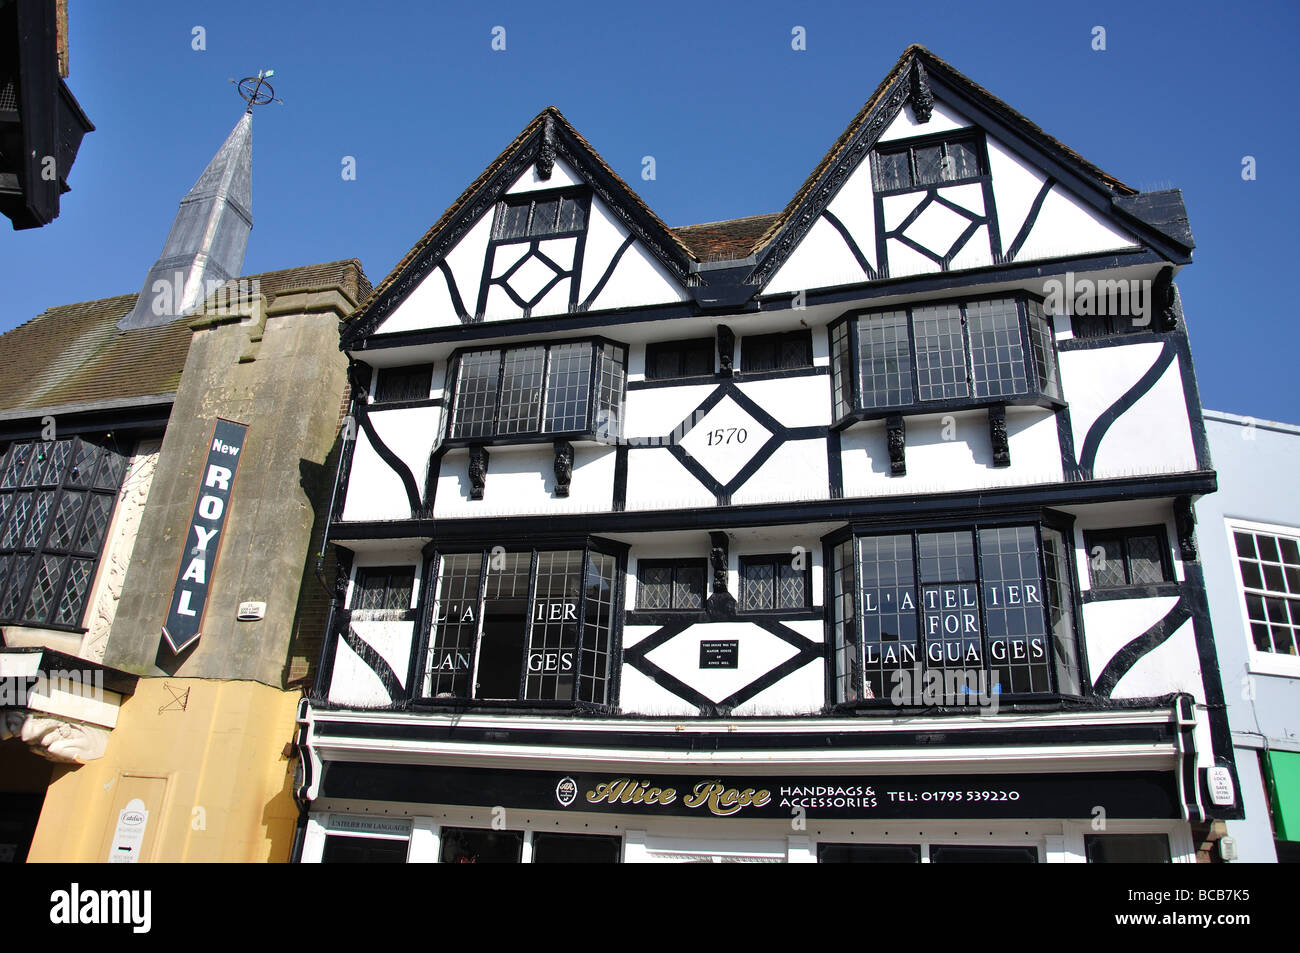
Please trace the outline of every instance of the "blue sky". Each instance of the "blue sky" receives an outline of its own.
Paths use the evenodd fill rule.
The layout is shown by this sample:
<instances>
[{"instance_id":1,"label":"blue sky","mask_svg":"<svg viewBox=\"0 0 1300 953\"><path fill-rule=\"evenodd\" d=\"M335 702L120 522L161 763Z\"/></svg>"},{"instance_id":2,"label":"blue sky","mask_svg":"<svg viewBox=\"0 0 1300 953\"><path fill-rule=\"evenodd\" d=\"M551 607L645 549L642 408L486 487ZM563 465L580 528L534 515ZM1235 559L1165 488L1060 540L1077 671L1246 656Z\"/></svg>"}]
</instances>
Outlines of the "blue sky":
<instances>
[{"instance_id":1,"label":"blue sky","mask_svg":"<svg viewBox=\"0 0 1300 953\"><path fill-rule=\"evenodd\" d=\"M1300 325L1273 293L1292 268L1300 191L1286 164L1297 156L1297 116L1291 90L1300 6L1284 3L918 3L510 3L340 2L190 3L167 0L111 3L70 0L71 88L97 127L83 142L59 219L41 230L0 233L0 273L6 292L0 329L8 329L57 304L137 291L164 241L177 205L244 109L228 80L271 66L282 105L260 109L254 123L253 216L245 274L355 256L377 284L474 177L544 105L555 104L670 226L778 211L910 42L922 43L1089 159L1135 188L1182 188L1198 247L1180 279L1204 406L1267 419L1300 422L1300 389L1292 378ZM639 177L645 155L656 157L656 180ZM1255 156L1257 179L1242 180L1242 158ZM791 49L793 27L805 27L807 50ZM344 155L356 157L356 180L340 176ZM495 26L505 26L506 51L490 48ZM1093 27L1106 29L1106 51L1092 50ZM193 27L204 27L206 50L192 49Z\"/></svg>"}]
</instances>

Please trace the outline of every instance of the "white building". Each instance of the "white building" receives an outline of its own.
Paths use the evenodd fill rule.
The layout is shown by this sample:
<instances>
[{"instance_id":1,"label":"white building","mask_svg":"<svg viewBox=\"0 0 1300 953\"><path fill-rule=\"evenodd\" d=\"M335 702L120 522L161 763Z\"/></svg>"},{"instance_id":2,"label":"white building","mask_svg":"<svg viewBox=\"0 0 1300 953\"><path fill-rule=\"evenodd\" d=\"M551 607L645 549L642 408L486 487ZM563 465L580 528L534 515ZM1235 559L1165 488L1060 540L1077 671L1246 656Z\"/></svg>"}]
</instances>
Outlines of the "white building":
<instances>
[{"instance_id":1,"label":"white building","mask_svg":"<svg viewBox=\"0 0 1300 953\"><path fill-rule=\"evenodd\" d=\"M1212 820L1240 816L1233 758L1193 532L1191 502L1214 488L1181 306L1171 280L1193 248L1179 192L1138 193L1077 155L925 49L911 46L780 214L668 229L553 107L538 115L425 235L346 325L342 345L353 362L355 440L345 447L330 534L344 565L316 697L301 710L301 860L1028 860L1192 859Z\"/></svg>"}]
</instances>

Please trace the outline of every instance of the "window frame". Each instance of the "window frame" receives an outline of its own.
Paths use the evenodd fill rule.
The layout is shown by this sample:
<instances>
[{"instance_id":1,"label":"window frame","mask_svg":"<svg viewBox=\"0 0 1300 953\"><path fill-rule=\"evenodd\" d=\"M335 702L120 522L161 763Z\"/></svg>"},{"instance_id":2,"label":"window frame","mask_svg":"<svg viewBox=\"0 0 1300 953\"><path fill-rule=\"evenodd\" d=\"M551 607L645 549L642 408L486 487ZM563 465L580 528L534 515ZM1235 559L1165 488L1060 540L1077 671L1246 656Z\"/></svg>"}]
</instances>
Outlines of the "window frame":
<instances>
[{"instance_id":1,"label":"window frame","mask_svg":"<svg viewBox=\"0 0 1300 953\"><path fill-rule=\"evenodd\" d=\"M603 442L622 437L622 422L627 396L629 345L599 336L588 336L580 338L514 342L494 347L468 346L457 348L449 357L448 364L442 446L453 447L483 446L590 440ZM583 427L567 430L546 430L547 390L552 348L584 344L589 347L590 363L587 385L588 403ZM502 433L501 414L506 366L505 354L539 347L544 351L540 373L540 403L536 428L517 432ZM497 352L497 377L492 417L492 433L480 436L456 436L457 416L462 395L461 364L464 355L486 351ZM622 382L617 398L617 413L604 416L604 422L614 421L614 432L602 426L599 392L601 356L605 347L612 347L621 352Z\"/></svg>"},{"instance_id":2,"label":"window frame","mask_svg":"<svg viewBox=\"0 0 1300 953\"><path fill-rule=\"evenodd\" d=\"M941 188L981 182L989 178L989 163L985 136L977 129L957 129L934 134L900 140L897 145L890 143L877 144L871 151L871 166L873 195L885 197L936 188ZM916 153L917 149L927 149L939 145L946 160L949 154L949 146L960 143L972 145L978 166L978 171L975 175L918 184L917 179ZM882 154L895 155L907 151L909 181L908 185L889 188L879 188L881 180L881 158Z\"/></svg>"},{"instance_id":3,"label":"window frame","mask_svg":"<svg viewBox=\"0 0 1300 953\"><path fill-rule=\"evenodd\" d=\"M514 193L504 195L496 202L490 237L491 244L496 245L581 236L586 234L590 220L590 190L583 185ZM565 200L571 200L582 209L583 221L582 227L534 233L532 227L538 203L557 200L556 219L557 224ZM529 211L524 235L506 236L501 235L507 208L529 205Z\"/></svg>"},{"instance_id":4,"label":"window frame","mask_svg":"<svg viewBox=\"0 0 1300 953\"><path fill-rule=\"evenodd\" d=\"M1293 656L1275 652L1262 651L1256 647L1251 626L1252 622L1246 598L1247 592L1236 546L1234 532L1240 531L1273 536L1280 536L1300 540L1300 527L1225 517L1224 522L1227 535L1228 554L1232 562L1237 601L1242 623L1242 631L1248 652L1249 668L1252 673L1300 677L1300 655Z\"/></svg>"},{"instance_id":5,"label":"window frame","mask_svg":"<svg viewBox=\"0 0 1300 953\"><path fill-rule=\"evenodd\" d=\"M18 556L29 557L15 614L0 614L0 625L43 629L81 634L88 631L85 620L92 606L105 549L112 538L122 487L129 474L140 442L133 437L127 439L125 448L109 433L97 441L90 438L99 431L73 432L53 440L15 438L4 442L0 455L0 496L6 503L0 516L0 613L9 598L13 565ZM15 476L11 484L8 476L12 456L20 446L31 450L42 444L65 443L72 445L60 464L57 482L42 476L28 484L23 473ZM39 536L28 544L22 536L9 545L4 542L11 529L12 501L22 494L31 494L34 501L43 495L50 500ZM44 559L53 558L61 562L53 589L54 594L42 620L27 614ZM90 565L73 623L57 622L57 615L66 595L73 561L89 561ZM98 544L91 549L74 546L90 513L91 497L106 497L109 502ZM52 546L56 522L64 502L72 493L84 495L66 546ZM93 471L85 486L71 483L71 471L83 443L96 447ZM100 469L111 454L120 461L120 471L112 487L99 485ZM24 515L22 529L29 529L35 509Z\"/></svg>"},{"instance_id":6,"label":"window frame","mask_svg":"<svg viewBox=\"0 0 1300 953\"><path fill-rule=\"evenodd\" d=\"M682 381L711 380L716 376L718 367L716 339L711 337L677 339L666 341L648 342L645 347L643 377L644 381ZM674 350L677 350L679 373L667 375L651 374L651 354L657 355ZM687 352L692 349L706 350L709 355L710 370L703 374L685 374Z\"/></svg>"},{"instance_id":7,"label":"window frame","mask_svg":"<svg viewBox=\"0 0 1300 953\"><path fill-rule=\"evenodd\" d=\"M1163 523L1146 525L1083 530L1084 548L1088 566L1089 592L1108 593L1166 587L1177 582L1174 570L1167 528ZM1156 536L1160 548L1161 580L1152 583L1132 582L1130 547L1130 538L1142 536ZM1125 582L1117 585L1099 585L1094 573L1092 552L1095 545L1103 540L1116 538L1120 541Z\"/></svg>"},{"instance_id":8,"label":"window frame","mask_svg":"<svg viewBox=\"0 0 1300 953\"><path fill-rule=\"evenodd\" d=\"M637 560L637 594L635 611L645 612L698 613L706 610L708 597L709 577L708 559L684 557L682 558L654 558ZM697 569L702 573L701 604L696 607L680 607L673 604L667 608L655 608L644 605L642 601L643 588L645 584L644 574L645 570L671 568L673 573L670 585L670 598L675 599L678 569Z\"/></svg>"},{"instance_id":9,"label":"window frame","mask_svg":"<svg viewBox=\"0 0 1300 953\"><path fill-rule=\"evenodd\" d=\"M419 707L494 709L498 708L559 709L608 713L616 711L621 679L623 627L627 565L629 545L595 536L589 537L548 539L537 543L512 541L497 545L508 554L529 554L529 564L519 693L512 699L430 695L425 688L430 679L429 659L434 648L435 625L433 616L441 583L440 568L442 557L480 555L476 600L479 611L468 664L471 693L477 690L474 682L483 635L483 606L486 598L489 562L496 547L461 545L428 551L420 584L420 594L408 695ZM526 699L528 670L527 660L532 643L540 553L582 550L577 614L579 623L575 635L574 697L570 699ZM583 673L584 636L587 623L587 580L593 554L613 559L609 636L605 652L604 701L587 701L580 698Z\"/></svg>"},{"instance_id":10,"label":"window frame","mask_svg":"<svg viewBox=\"0 0 1300 953\"><path fill-rule=\"evenodd\" d=\"M1042 297L1019 289L1003 293L926 299L892 306L857 309L844 313L828 324L829 362L832 391L832 428L841 429L858 422L881 419L898 414L912 415L1003 406L1033 406L1056 409L1068 406L1064 400L1054 317L1045 310ZM1026 388L1022 394L978 395L968 307L987 301L1011 300L1015 305L1021 344L1020 368ZM961 319L962 352L966 374L967 396L922 398L916 329L916 311L947 305L957 306ZM911 394L911 400L868 405L863 397L861 321L877 315L889 315L903 312L907 343L906 355L909 365L906 378ZM1035 321L1040 321L1051 350L1045 378L1039 371L1034 353ZM837 338L840 328L844 328L843 343L847 357L846 367L838 365Z\"/></svg>"},{"instance_id":11,"label":"window frame","mask_svg":"<svg viewBox=\"0 0 1300 953\"><path fill-rule=\"evenodd\" d=\"M739 555L737 559L737 585L736 610L738 615L752 616L759 615L773 615L786 616L792 613L805 612L813 607L811 562L811 550L804 550L802 554L807 563L803 568L795 571L803 575L804 603L798 606L780 606L778 596L779 566L788 563L793 567L793 560L798 556L794 553L759 553ZM746 610L746 568L752 565L771 565L773 569L773 606Z\"/></svg>"},{"instance_id":12,"label":"window frame","mask_svg":"<svg viewBox=\"0 0 1300 953\"><path fill-rule=\"evenodd\" d=\"M409 364L375 368L373 392L370 401L370 406L386 408L401 405L423 404L430 402L435 368L434 362L418 362ZM402 371L410 372L419 367L422 378L427 370L427 379L423 395L416 397L385 397L382 393L382 383L386 374Z\"/></svg>"},{"instance_id":13,"label":"window frame","mask_svg":"<svg viewBox=\"0 0 1300 953\"><path fill-rule=\"evenodd\" d=\"M742 336L741 341L740 374L751 373L758 374L800 370L814 366L813 343L811 328L799 328L791 330ZM807 362L786 366L780 366L779 358L776 367L750 367L752 358L747 355L747 349L763 344L772 343L777 349L778 359L780 349L786 341L797 339L807 343Z\"/></svg>"},{"instance_id":14,"label":"window frame","mask_svg":"<svg viewBox=\"0 0 1300 953\"><path fill-rule=\"evenodd\" d=\"M418 567L413 564L399 564L395 563L360 566L355 567L353 585L348 604L348 608L355 618L357 612L392 614L399 613L410 614L413 610L411 603L417 597ZM368 608L360 604L366 591L366 583L372 578L377 578L382 574L385 579L383 606ZM399 574L404 577L410 575L410 584L405 605L391 606L387 604L395 592L392 586L393 576Z\"/></svg>"},{"instance_id":15,"label":"window frame","mask_svg":"<svg viewBox=\"0 0 1300 953\"><path fill-rule=\"evenodd\" d=\"M970 532L974 538L975 583L981 590L984 586L979 537L980 530L1030 526L1036 536L1038 577L1044 593L1042 604L1048 656L1049 692L999 692L999 705L1079 700L1092 694L1074 543L1074 517L1045 507L972 519L968 515L919 521L907 520L868 524L855 523L823 538L823 604L825 608L826 680L827 700L832 710L867 708L903 711L916 706L893 705L889 697L865 698L867 671L862 623L864 617L860 538L910 534L913 541L913 584L918 595L928 583L922 583L915 555L917 535L944 532ZM1061 691L1062 661L1058 656L1048 597L1049 581L1043 529L1051 529L1062 536L1064 563L1060 568L1061 577L1069 586L1068 596L1061 608L1068 618L1072 639L1074 677L1080 686L1077 694ZM854 586L847 595L856 644L853 666L859 674L858 698L845 700L841 695L840 682L851 674L840 672L835 589L835 550L846 542L851 545L847 570ZM989 629L982 594L979 603L982 646L987 650ZM985 650L982 659L983 671L990 672L993 664ZM923 639L921 604L917 604L918 636ZM930 671L928 663L921 662L924 672Z\"/></svg>"}]
</instances>

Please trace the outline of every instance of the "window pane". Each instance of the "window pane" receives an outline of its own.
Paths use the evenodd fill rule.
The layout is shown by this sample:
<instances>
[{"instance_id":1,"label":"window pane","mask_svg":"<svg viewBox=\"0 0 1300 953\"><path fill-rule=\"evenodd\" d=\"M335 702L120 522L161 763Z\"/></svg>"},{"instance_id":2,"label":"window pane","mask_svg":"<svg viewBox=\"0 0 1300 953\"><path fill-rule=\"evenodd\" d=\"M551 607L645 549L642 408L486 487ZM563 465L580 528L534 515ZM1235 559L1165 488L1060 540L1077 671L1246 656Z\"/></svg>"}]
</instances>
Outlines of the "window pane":
<instances>
[{"instance_id":1,"label":"window pane","mask_svg":"<svg viewBox=\"0 0 1300 953\"><path fill-rule=\"evenodd\" d=\"M838 419L850 413L853 408L853 400L851 392L851 363L853 358L849 347L848 322L844 320L830 332L831 361L830 366L834 412L834 417Z\"/></svg>"},{"instance_id":2,"label":"window pane","mask_svg":"<svg viewBox=\"0 0 1300 953\"><path fill-rule=\"evenodd\" d=\"M880 152L875 155L875 187L877 191L883 191L910 187L912 183L909 167L910 159L908 150L893 152Z\"/></svg>"},{"instance_id":3,"label":"window pane","mask_svg":"<svg viewBox=\"0 0 1300 953\"><path fill-rule=\"evenodd\" d=\"M833 650L835 654L836 700L842 702L853 702L861 698L862 674L858 640L854 584L853 548L850 540L835 547L832 556L831 593L831 613L833 633Z\"/></svg>"},{"instance_id":4,"label":"window pane","mask_svg":"<svg viewBox=\"0 0 1300 953\"><path fill-rule=\"evenodd\" d=\"M864 697L868 699L887 699L898 684L900 672L911 670L918 661L917 595L911 535L863 537L859 542L862 585L862 634L865 669Z\"/></svg>"},{"instance_id":5,"label":"window pane","mask_svg":"<svg viewBox=\"0 0 1300 953\"><path fill-rule=\"evenodd\" d=\"M1137 535L1128 537L1128 549L1131 585L1146 585L1159 583L1165 581L1163 554L1163 547L1160 537L1153 535Z\"/></svg>"},{"instance_id":6,"label":"window pane","mask_svg":"<svg viewBox=\"0 0 1300 953\"><path fill-rule=\"evenodd\" d=\"M578 231L583 229L585 225L585 213L581 199L576 197L566 197L561 199L557 231Z\"/></svg>"},{"instance_id":7,"label":"window pane","mask_svg":"<svg viewBox=\"0 0 1300 953\"><path fill-rule=\"evenodd\" d=\"M859 375L862 392L862 407L867 408L890 407L913 403L911 360L906 311L864 316L859 321Z\"/></svg>"},{"instance_id":8,"label":"window pane","mask_svg":"<svg viewBox=\"0 0 1300 953\"><path fill-rule=\"evenodd\" d=\"M972 365L976 397L994 397L1027 393L1024 368L1024 354L1017 305L1012 299L971 303L967 307Z\"/></svg>"},{"instance_id":9,"label":"window pane","mask_svg":"<svg viewBox=\"0 0 1300 953\"><path fill-rule=\"evenodd\" d=\"M452 433L453 437L459 438L492 436L494 432L500 374L501 352L494 350L469 352L460 356Z\"/></svg>"},{"instance_id":10,"label":"window pane","mask_svg":"<svg viewBox=\"0 0 1300 953\"><path fill-rule=\"evenodd\" d=\"M1041 531L1044 544L1044 562L1046 569L1046 591L1054 658L1057 667L1058 689L1063 694L1081 694L1077 644L1073 622L1071 577L1065 536L1054 529L1045 526Z\"/></svg>"},{"instance_id":11,"label":"window pane","mask_svg":"<svg viewBox=\"0 0 1300 953\"><path fill-rule=\"evenodd\" d=\"M818 847L818 863L920 863L920 847L915 845L848 844L820 843Z\"/></svg>"},{"instance_id":12,"label":"window pane","mask_svg":"<svg viewBox=\"0 0 1300 953\"><path fill-rule=\"evenodd\" d=\"M555 232L559 205L559 198L552 198L535 202L533 216L529 231L530 236L548 235Z\"/></svg>"},{"instance_id":13,"label":"window pane","mask_svg":"<svg viewBox=\"0 0 1300 953\"><path fill-rule=\"evenodd\" d=\"M1053 334L1040 303L1030 300L1029 305L1029 323L1035 368L1039 387L1045 394L1058 398L1062 397L1053 340Z\"/></svg>"},{"instance_id":14,"label":"window pane","mask_svg":"<svg viewBox=\"0 0 1300 953\"><path fill-rule=\"evenodd\" d=\"M409 841L383 838L370 838L346 836L326 836L321 863L406 863Z\"/></svg>"},{"instance_id":15,"label":"window pane","mask_svg":"<svg viewBox=\"0 0 1300 953\"><path fill-rule=\"evenodd\" d=\"M578 642L580 591L582 576L583 551L539 552L527 661L525 697L529 699L573 700L578 665Z\"/></svg>"},{"instance_id":16,"label":"window pane","mask_svg":"<svg viewBox=\"0 0 1300 953\"><path fill-rule=\"evenodd\" d=\"M495 830L445 827L441 830L440 863L519 863L521 858L523 835L521 831L499 831Z\"/></svg>"},{"instance_id":17,"label":"window pane","mask_svg":"<svg viewBox=\"0 0 1300 953\"><path fill-rule=\"evenodd\" d=\"M546 389L545 431L556 433L587 429L589 397L590 393L592 348L591 344L567 344L550 347Z\"/></svg>"},{"instance_id":18,"label":"window pane","mask_svg":"<svg viewBox=\"0 0 1300 953\"><path fill-rule=\"evenodd\" d=\"M618 438L622 435L621 420L623 416L624 396L626 381L625 348L607 344L600 347L597 380L597 401L596 432L598 439Z\"/></svg>"},{"instance_id":19,"label":"window pane","mask_svg":"<svg viewBox=\"0 0 1300 953\"><path fill-rule=\"evenodd\" d=\"M27 608L23 615L25 620L37 624L46 622L60 587L64 566L62 558L46 554L39 562Z\"/></svg>"},{"instance_id":20,"label":"window pane","mask_svg":"<svg viewBox=\"0 0 1300 953\"><path fill-rule=\"evenodd\" d=\"M974 144L970 142L956 142L948 144L947 179L962 179L975 177L980 174L979 170L978 153Z\"/></svg>"},{"instance_id":21,"label":"window pane","mask_svg":"<svg viewBox=\"0 0 1300 953\"><path fill-rule=\"evenodd\" d=\"M433 629L429 654L425 695L429 697L468 697L474 646L478 628L481 553L445 556L441 558L436 598L433 608Z\"/></svg>"},{"instance_id":22,"label":"window pane","mask_svg":"<svg viewBox=\"0 0 1300 953\"><path fill-rule=\"evenodd\" d=\"M599 704L606 704L609 663L611 648L613 610L616 581L617 559L606 554L590 552L585 581L585 607L582 634L582 649L578 693L579 700Z\"/></svg>"},{"instance_id":23,"label":"window pane","mask_svg":"<svg viewBox=\"0 0 1300 953\"><path fill-rule=\"evenodd\" d=\"M673 593L673 607L679 609L702 609L705 603L705 580L706 572L703 564L695 566L678 566L674 572Z\"/></svg>"},{"instance_id":24,"label":"window pane","mask_svg":"<svg viewBox=\"0 0 1300 953\"><path fill-rule=\"evenodd\" d=\"M952 399L969 395L960 309L954 304L914 310L913 315L915 331L917 368L920 400Z\"/></svg>"},{"instance_id":25,"label":"window pane","mask_svg":"<svg viewBox=\"0 0 1300 953\"><path fill-rule=\"evenodd\" d=\"M608 836L536 832L533 836L533 863L618 863L621 856L621 837Z\"/></svg>"},{"instance_id":26,"label":"window pane","mask_svg":"<svg viewBox=\"0 0 1300 953\"><path fill-rule=\"evenodd\" d=\"M1126 574L1121 540L1117 537L1095 537L1088 535L1087 540L1089 565L1092 584L1094 588L1119 587L1126 585Z\"/></svg>"},{"instance_id":27,"label":"window pane","mask_svg":"<svg viewBox=\"0 0 1300 953\"><path fill-rule=\"evenodd\" d=\"M649 566L642 564L639 568L638 591L638 608L645 610L664 610L672 608L673 586L673 570L671 566Z\"/></svg>"},{"instance_id":28,"label":"window pane","mask_svg":"<svg viewBox=\"0 0 1300 953\"><path fill-rule=\"evenodd\" d=\"M496 236L500 239L520 238L526 236L528 218L531 203L526 202L521 204L505 205L500 209Z\"/></svg>"},{"instance_id":29,"label":"window pane","mask_svg":"<svg viewBox=\"0 0 1300 953\"><path fill-rule=\"evenodd\" d=\"M916 172L915 184L919 186L937 183L949 177L944 175L944 165L943 148L941 144L931 145L914 149Z\"/></svg>"},{"instance_id":30,"label":"window pane","mask_svg":"<svg viewBox=\"0 0 1300 953\"><path fill-rule=\"evenodd\" d=\"M505 350L500 408L496 433L504 435L537 432L541 400L541 385L546 349L539 347Z\"/></svg>"},{"instance_id":31,"label":"window pane","mask_svg":"<svg viewBox=\"0 0 1300 953\"><path fill-rule=\"evenodd\" d=\"M74 546L78 552L98 554L106 530L111 516L114 497L103 494L90 494L87 504L86 512Z\"/></svg>"},{"instance_id":32,"label":"window pane","mask_svg":"<svg viewBox=\"0 0 1300 953\"><path fill-rule=\"evenodd\" d=\"M375 403L428 399L431 390L432 364L423 364L400 367L379 369L375 397Z\"/></svg>"},{"instance_id":33,"label":"window pane","mask_svg":"<svg viewBox=\"0 0 1300 953\"><path fill-rule=\"evenodd\" d=\"M981 530L979 534L983 592L991 683L1005 693L1047 692L1051 690L1048 647L1037 546L1034 528L1025 526Z\"/></svg>"},{"instance_id":34,"label":"window pane","mask_svg":"<svg viewBox=\"0 0 1300 953\"><path fill-rule=\"evenodd\" d=\"M715 346L712 339L704 339L685 343L682 359L683 376L706 376L714 373L715 364L714 360Z\"/></svg>"},{"instance_id":35,"label":"window pane","mask_svg":"<svg viewBox=\"0 0 1300 953\"><path fill-rule=\"evenodd\" d=\"M495 554L489 558L475 671L474 698L509 700L519 700L524 677L525 653L525 639L529 616L528 594L531 575L531 552Z\"/></svg>"},{"instance_id":36,"label":"window pane","mask_svg":"<svg viewBox=\"0 0 1300 953\"><path fill-rule=\"evenodd\" d=\"M741 584L742 591L741 608L745 610L758 610L774 608L775 577L775 565L771 562L743 561Z\"/></svg>"},{"instance_id":37,"label":"window pane","mask_svg":"<svg viewBox=\"0 0 1300 953\"><path fill-rule=\"evenodd\" d=\"M1088 863L1171 863L1171 855L1168 835L1154 833L1148 834L1085 835L1085 851Z\"/></svg>"},{"instance_id":38,"label":"window pane","mask_svg":"<svg viewBox=\"0 0 1300 953\"><path fill-rule=\"evenodd\" d=\"M796 569L791 561L782 561L778 563L776 602L778 608L803 608L807 606L806 578L808 574L802 569Z\"/></svg>"},{"instance_id":39,"label":"window pane","mask_svg":"<svg viewBox=\"0 0 1300 953\"><path fill-rule=\"evenodd\" d=\"M969 531L917 534L917 547L922 605L922 630L925 646L925 665L927 671L954 673L953 679L945 679L943 696L952 703L964 703L966 699L955 696L989 690L991 686L981 686L979 680L984 664L979 623L979 603L973 537Z\"/></svg>"},{"instance_id":40,"label":"window pane","mask_svg":"<svg viewBox=\"0 0 1300 953\"><path fill-rule=\"evenodd\" d=\"M84 607L90 581L93 577L96 563L94 559L68 558L68 570L66 578L53 620L56 624L67 625L80 625L84 614Z\"/></svg>"}]
</instances>

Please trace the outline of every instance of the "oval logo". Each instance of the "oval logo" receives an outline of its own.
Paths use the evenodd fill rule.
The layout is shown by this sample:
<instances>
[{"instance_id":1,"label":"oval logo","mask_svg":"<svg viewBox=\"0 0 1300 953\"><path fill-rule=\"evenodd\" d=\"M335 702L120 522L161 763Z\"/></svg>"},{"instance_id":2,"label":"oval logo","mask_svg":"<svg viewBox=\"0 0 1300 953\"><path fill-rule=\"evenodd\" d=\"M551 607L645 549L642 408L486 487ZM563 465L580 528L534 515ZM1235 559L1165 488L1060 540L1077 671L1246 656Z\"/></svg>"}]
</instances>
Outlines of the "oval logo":
<instances>
[{"instance_id":1,"label":"oval logo","mask_svg":"<svg viewBox=\"0 0 1300 953\"><path fill-rule=\"evenodd\" d=\"M558 782L556 789L556 796L557 800L562 806L567 807L572 805L576 799L577 795L577 784L571 777L565 777Z\"/></svg>"},{"instance_id":2,"label":"oval logo","mask_svg":"<svg viewBox=\"0 0 1300 953\"><path fill-rule=\"evenodd\" d=\"M136 812L130 812L122 815L121 822L126 825L133 826L137 826L144 823L144 815Z\"/></svg>"}]
</instances>

